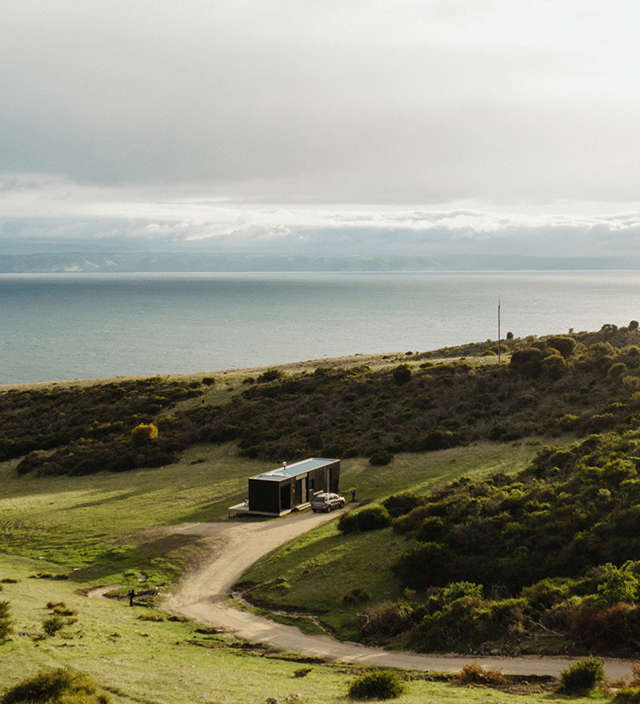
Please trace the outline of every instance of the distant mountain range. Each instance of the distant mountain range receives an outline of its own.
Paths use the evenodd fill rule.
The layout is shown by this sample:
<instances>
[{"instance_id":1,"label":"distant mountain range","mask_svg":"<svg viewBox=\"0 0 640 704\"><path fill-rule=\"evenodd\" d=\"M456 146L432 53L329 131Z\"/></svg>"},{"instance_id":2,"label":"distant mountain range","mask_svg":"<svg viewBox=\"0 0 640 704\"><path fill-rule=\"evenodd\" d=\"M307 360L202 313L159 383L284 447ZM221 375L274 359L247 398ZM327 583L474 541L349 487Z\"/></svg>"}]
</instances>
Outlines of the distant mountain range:
<instances>
[{"instance_id":1,"label":"distant mountain range","mask_svg":"<svg viewBox=\"0 0 640 704\"><path fill-rule=\"evenodd\" d=\"M121 253L70 252L58 253L0 254L0 273L33 273L184 272L245 272L278 271L460 271L571 270L640 269L640 259L620 257L589 257L563 258L526 256L458 255L428 256L397 256L389 255L367 256L329 256L266 254L173 253L127 252Z\"/></svg>"}]
</instances>

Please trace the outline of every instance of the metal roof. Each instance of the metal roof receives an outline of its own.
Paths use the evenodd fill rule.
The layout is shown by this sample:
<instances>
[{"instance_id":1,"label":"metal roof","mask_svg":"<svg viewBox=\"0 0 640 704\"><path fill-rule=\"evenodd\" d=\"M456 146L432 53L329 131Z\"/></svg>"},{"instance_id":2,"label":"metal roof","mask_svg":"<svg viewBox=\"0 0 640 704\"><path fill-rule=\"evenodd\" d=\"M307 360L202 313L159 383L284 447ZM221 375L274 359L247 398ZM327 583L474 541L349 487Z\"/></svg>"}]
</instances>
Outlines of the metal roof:
<instances>
[{"instance_id":1,"label":"metal roof","mask_svg":"<svg viewBox=\"0 0 640 704\"><path fill-rule=\"evenodd\" d=\"M258 475L249 478L253 479L279 481L288 478L297 476L323 467L340 461L338 459L320 458L309 458L292 464L288 464Z\"/></svg>"}]
</instances>

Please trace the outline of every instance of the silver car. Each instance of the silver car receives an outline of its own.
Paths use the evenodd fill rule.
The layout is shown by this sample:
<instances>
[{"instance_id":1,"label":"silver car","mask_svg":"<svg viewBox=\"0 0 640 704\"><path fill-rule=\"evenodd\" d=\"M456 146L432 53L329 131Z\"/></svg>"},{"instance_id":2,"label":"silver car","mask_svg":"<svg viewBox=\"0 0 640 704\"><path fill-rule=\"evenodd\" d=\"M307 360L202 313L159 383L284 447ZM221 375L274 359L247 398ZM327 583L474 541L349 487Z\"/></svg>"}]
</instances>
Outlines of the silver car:
<instances>
[{"instance_id":1,"label":"silver car","mask_svg":"<svg viewBox=\"0 0 640 704\"><path fill-rule=\"evenodd\" d=\"M345 499L343 496L333 493L324 492L314 495L311 501L311 507L314 512L322 511L327 512L337 508L343 508L345 505Z\"/></svg>"}]
</instances>

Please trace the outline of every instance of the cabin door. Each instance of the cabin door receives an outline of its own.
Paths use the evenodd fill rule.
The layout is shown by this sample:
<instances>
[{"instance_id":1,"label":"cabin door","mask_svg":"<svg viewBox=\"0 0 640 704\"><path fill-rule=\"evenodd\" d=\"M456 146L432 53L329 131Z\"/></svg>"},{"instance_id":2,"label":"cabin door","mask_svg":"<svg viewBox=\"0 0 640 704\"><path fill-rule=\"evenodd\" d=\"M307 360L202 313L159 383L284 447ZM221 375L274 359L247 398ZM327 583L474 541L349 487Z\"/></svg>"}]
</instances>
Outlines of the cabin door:
<instances>
[{"instance_id":1,"label":"cabin door","mask_svg":"<svg viewBox=\"0 0 640 704\"><path fill-rule=\"evenodd\" d=\"M285 485L280 487L280 511L291 509L291 488L289 483Z\"/></svg>"}]
</instances>

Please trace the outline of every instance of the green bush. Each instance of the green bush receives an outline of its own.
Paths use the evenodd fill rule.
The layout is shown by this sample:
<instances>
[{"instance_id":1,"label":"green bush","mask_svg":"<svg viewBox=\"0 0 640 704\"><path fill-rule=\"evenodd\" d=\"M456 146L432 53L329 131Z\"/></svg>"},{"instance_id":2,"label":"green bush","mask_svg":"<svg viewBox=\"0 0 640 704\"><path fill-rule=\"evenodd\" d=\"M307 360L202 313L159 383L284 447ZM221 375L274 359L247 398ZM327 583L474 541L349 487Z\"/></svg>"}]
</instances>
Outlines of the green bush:
<instances>
[{"instance_id":1,"label":"green bush","mask_svg":"<svg viewBox=\"0 0 640 704\"><path fill-rule=\"evenodd\" d=\"M517 350L512 354L510 361L510 368L523 375L529 377L534 377L540 374L542 367L542 362L545 355L543 351L536 347L528 347L528 348Z\"/></svg>"},{"instance_id":2,"label":"green bush","mask_svg":"<svg viewBox=\"0 0 640 704\"><path fill-rule=\"evenodd\" d=\"M99 691L97 685L89 676L68 669L59 668L45 671L33 677L24 680L6 692L0 700L0 704L33 704L37 703L56 704L60 702L67 704L106 704L111 700L106 692Z\"/></svg>"},{"instance_id":3,"label":"green bush","mask_svg":"<svg viewBox=\"0 0 640 704\"><path fill-rule=\"evenodd\" d=\"M380 529L391 525L391 518L387 509L382 506L376 505L372 505L364 508L355 513L359 530L363 532Z\"/></svg>"},{"instance_id":4,"label":"green bush","mask_svg":"<svg viewBox=\"0 0 640 704\"><path fill-rule=\"evenodd\" d=\"M352 512L341 513L338 523L338 530L345 534L349 533L353 533L358 531L358 522L356 514Z\"/></svg>"},{"instance_id":5,"label":"green bush","mask_svg":"<svg viewBox=\"0 0 640 704\"><path fill-rule=\"evenodd\" d=\"M592 690L598 682L604 678L604 673L603 660L595 657L591 657L578 660L560 674L560 687L561 691L567 694L584 694Z\"/></svg>"},{"instance_id":6,"label":"green bush","mask_svg":"<svg viewBox=\"0 0 640 704\"><path fill-rule=\"evenodd\" d=\"M411 378L412 373L409 367L405 364L402 364L394 368L393 373L393 378L396 385L403 385L409 382Z\"/></svg>"},{"instance_id":7,"label":"green bush","mask_svg":"<svg viewBox=\"0 0 640 704\"><path fill-rule=\"evenodd\" d=\"M0 642L4 641L11 634L12 630L10 614L10 605L8 601L0 601Z\"/></svg>"},{"instance_id":8,"label":"green bush","mask_svg":"<svg viewBox=\"0 0 640 704\"><path fill-rule=\"evenodd\" d=\"M284 376L282 371L277 369L269 369L264 372L257 377L257 382L262 383L266 383L281 379Z\"/></svg>"},{"instance_id":9,"label":"green bush","mask_svg":"<svg viewBox=\"0 0 640 704\"><path fill-rule=\"evenodd\" d=\"M47 636L53 636L60 630L64 627L65 623L62 617L57 614L55 614L49 618L44 620L42 625L44 631Z\"/></svg>"},{"instance_id":10,"label":"green bush","mask_svg":"<svg viewBox=\"0 0 640 704\"><path fill-rule=\"evenodd\" d=\"M388 497L382 502L384 507L388 510L389 514L394 518L408 513L414 508L424 503L424 498L408 493L402 493L400 494L392 495Z\"/></svg>"},{"instance_id":11,"label":"green bush","mask_svg":"<svg viewBox=\"0 0 640 704\"><path fill-rule=\"evenodd\" d=\"M443 603L447 604L464 597L478 598L482 598L483 594L483 585L465 581L451 583L444 588L441 595Z\"/></svg>"},{"instance_id":12,"label":"green bush","mask_svg":"<svg viewBox=\"0 0 640 704\"><path fill-rule=\"evenodd\" d=\"M617 691L611 704L640 704L640 687L623 687Z\"/></svg>"},{"instance_id":13,"label":"green bush","mask_svg":"<svg viewBox=\"0 0 640 704\"><path fill-rule=\"evenodd\" d=\"M349 686L348 697L361 700L374 699L388 699L400 697L404 689L403 685L399 677L395 672L387 671L379 671L363 675L359 677Z\"/></svg>"},{"instance_id":14,"label":"green bush","mask_svg":"<svg viewBox=\"0 0 640 704\"><path fill-rule=\"evenodd\" d=\"M383 602L374 605L364 610L358 617L358 626L361 633L364 637L373 636L393 636L406 630L411 624L411 619L413 612L412 606L404 602Z\"/></svg>"},{"instance_id":15,"label":"green bush","mask_svg":"<svg viewBox=\"0 0 640 704\"><path fill-rule=\"evenodd\" d=\"M389 464L393 458L392 454L386 450L377 450L370 456L369 463L373 466L384 466Z\"/></svg>"},{"instance_id":16,"label":"green bush","mask_svg":"<svg viewBox=\"0 0 640 704\"><path fill-rule=\"evenodd\" d=\"M573 353L576 346L576 342L574 338L567 336L551 336L547 341L548 346L553 348L559 352L564 358L570 357Z\"/></svg>"},{"instance_id":17,"label":"green bush","mask_svg":"<svg viewBox=\"0 0 640 704\"><path fill-rule=\"evenodd\" d=\"M438 541L443 535L445 531L444 521L438 516L430 516L424 520L416 536L418 540L425 542L434 541Z\"/></svg>"}]
</instances>

